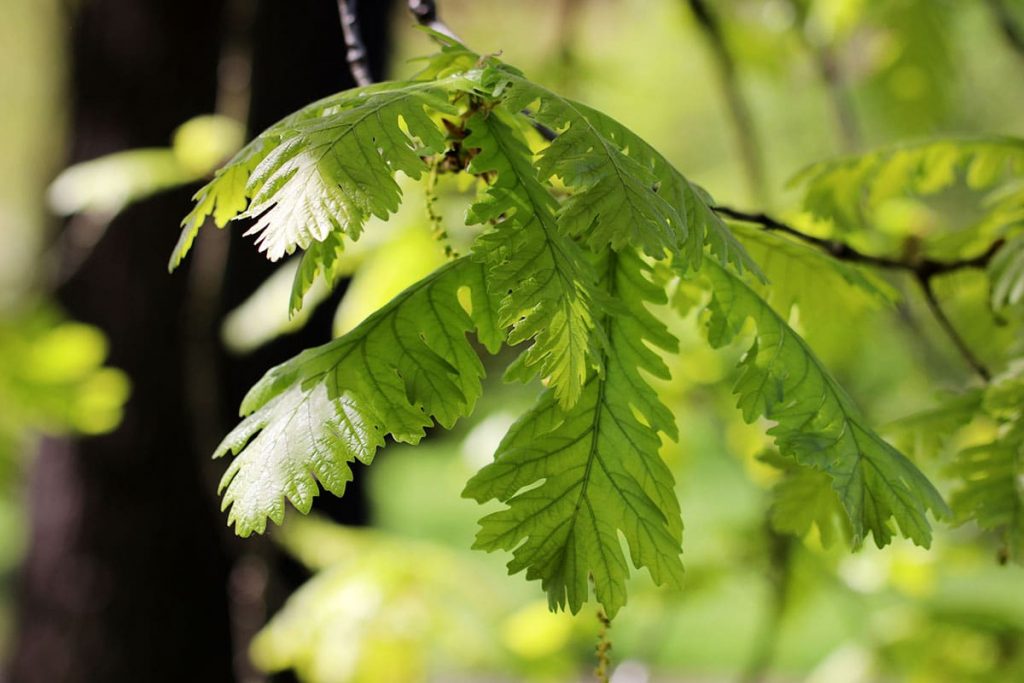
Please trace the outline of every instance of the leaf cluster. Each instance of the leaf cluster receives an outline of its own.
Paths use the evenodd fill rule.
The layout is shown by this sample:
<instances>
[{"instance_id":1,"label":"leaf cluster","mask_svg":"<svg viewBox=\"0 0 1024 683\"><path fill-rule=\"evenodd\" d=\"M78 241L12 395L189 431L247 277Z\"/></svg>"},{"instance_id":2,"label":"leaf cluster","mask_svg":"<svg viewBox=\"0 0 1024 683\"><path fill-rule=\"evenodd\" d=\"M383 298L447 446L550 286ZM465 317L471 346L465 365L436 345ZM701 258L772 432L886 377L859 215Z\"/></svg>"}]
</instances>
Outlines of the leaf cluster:
<instances>
[{"instance_id":1,"label":"leaf cluster","mask_svg":"<svg viewBox=\"0 0 1024 683\"><path fill-rule=\"evenodd\" d=\"M524 381L539 377L546 387L534 406L512 426L491 462L468 483L463 495L503 506L482 519L475 547L512 552L509 569L541 581L552 606L578 611L592 591L611 617L625 604L629 565L647 569L656 584L680 585L682 524L672 474L659 455L663 437L677 438L676 422L651 381L670 376L662 355L677 351L676 340L656 313L667 299L655 266L698 283L707 293L709 339L716 348L746 334L748 320L755 321L754 343L743 360L736 392L745 419L768 418L782 458L827 480L856 542L870 534L882 546L897 532L924 546L931 540L926 513L945 514L942 499L910 461L875 434L808 346L763 297L765 278L754 259L712 209L709 197L638 136L610 117L532 83L514 68L444 38L444 47L414 79L350 90L309 105L260 134L199 191L170 265L177 266L208 217L219 226L246 218L259 247L273 261L300 250L292 307L319 277L332 282L346 247L361 238L367 218L392 216L403 197L396 173L418 179L433 165L475 177L479 193L467 214L467 224L480 227L470 252L422 279L346 334L271 369L243 401L243 420L218 448L217 455L234 454L220 486L239 534L265 531L266 520L282 521L286 499L306 513L320 487L341 496L355 460L368 464L387 438L416 444L433 424L448 428L474 408L484 370L469 334L493 354L504 345L520 351L505 376ZM859 273L840 270L840 279L873 289ZM533 131L537 124L557 133L545 146Z\"/></svg>"}]
</instances>

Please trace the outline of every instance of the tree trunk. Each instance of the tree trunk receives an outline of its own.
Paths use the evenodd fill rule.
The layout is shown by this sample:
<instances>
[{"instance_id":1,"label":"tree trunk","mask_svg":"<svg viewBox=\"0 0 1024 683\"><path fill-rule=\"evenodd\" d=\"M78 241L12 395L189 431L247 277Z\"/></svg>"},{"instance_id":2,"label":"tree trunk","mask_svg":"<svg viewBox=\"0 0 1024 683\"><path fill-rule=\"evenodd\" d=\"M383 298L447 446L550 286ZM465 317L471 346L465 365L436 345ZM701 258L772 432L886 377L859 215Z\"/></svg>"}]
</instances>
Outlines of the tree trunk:
<instances>
[{"instance_id":1,"label":"tree trunk","mask_svg":"<svg viewBox=\"0 0 1024 683\"><path fill-rule=\"evenodd\" d=\"M120 428L106 436L76 440L45 441L30 477L30 548L21 572L17 632L9 673L11 683L229 682L247 669L232 643L232 598L228 589L232 558L254 547L275 558L266 544L234 541L226 530L216 497L216 477L227 463L210 464L210 439L233 424L242 394L269 366L329 337L329 309L324 310L304 333L286 338L243 360L221 352L216 331L219 314L240 302L272 269L234 229L223 262L214 253L205 262L213 271L190 266L169 277L165 265L193 190L166 193L131 207L115 218L91 255L56 295L72 317L101 327L110 340L110 364L128 372L134 387ZM167 145L173 129L185 120L215 108L225 0L91 0L78 5L71 24L71 163L128 148ZM331 0L259 1L248 41L253 47L251 126L256 132L288 112L323 95L350 86L335 3ZM383 64L389 2L365 2L364 35L377 71ZM366 519L357 486L339 508L350 523ZM270 611L299 577L290 567L270 599ZM212 281L224 284L211 293L200 288Z\"/></svg>"}]
</instances>

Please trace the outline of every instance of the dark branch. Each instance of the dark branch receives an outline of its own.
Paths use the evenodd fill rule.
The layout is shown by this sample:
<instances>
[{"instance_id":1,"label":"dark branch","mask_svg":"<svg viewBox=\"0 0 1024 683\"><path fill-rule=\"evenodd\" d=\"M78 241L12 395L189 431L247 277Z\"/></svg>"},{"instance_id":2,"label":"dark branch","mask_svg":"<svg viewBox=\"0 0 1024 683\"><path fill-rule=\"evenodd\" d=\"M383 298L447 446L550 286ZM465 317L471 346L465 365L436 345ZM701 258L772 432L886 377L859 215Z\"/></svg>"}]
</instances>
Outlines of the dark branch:
<instances>
[{"instance_id":1,"label":"dark branch","mask_svg":"<svg viewBox=\"0 0 1024 683\"><path fill-rule=\"evenodd\" d=\"M410 11L416 19L419 25L423 26L456 40L460 39L438 16L436 4L433 0L409 0L408 6Z\"/></svg>"},{"instance_id":2,"label":"dark branch","mask_svg":"<svg viewBox=\"0 0 1024 683\"><path fill-rule=\"evenodd\" d=\"M700 28L707 38L718 69L720 84L733 123L738 145L751 193L756 199L765 200L765 187L764 166L751 112L738 83L735 61L729 50L719 22L704 0L688 0L689 6Z\"/></svg>"},{"instance_id":3,"label":"dark branch","mask_svg":"<svg viewBox=\"0 0 1024 683\"><path fill-rule=\"evenodd\" d=\"M720 215L738 221L759 225L767 230L785 233L805 243L815 246L836 259L894 270L900 270L920 275L929 279L935 276L967 268L984 268L1003 245L1003 240L997 240L983 253L972 258L952 261L940 261L927 258L914 260L896 259L866 254L843 242L818 237L804 233L764 213L751 213L739 211L725 206L712 206L713 210Z\"/></svg>"},{"instance_id":4,"label":"dark branch","mask_svg":"<svg viewBox=\"0 0 1024 683\"><path fill-rule=\"evenodd\" d=\"M356 0L337 0L338 7L345 44L347 48L346 57L350 70L355 81L358 86L365 86L373 83L373 79L369 68L367 51L361 35L356 7Z\"/></svg>"},{"instance_id":5,"label":"dark branch","mask_svg":"<svg viewBox=\"0 0 1024 683\"><path fill-rule=\"evenodd\" d=\"M940 261L932 259L896 259L866 254L843 242L808 235L764 213L748 213L721 206L712 206L713 210L720 215L735 220L758 225L767 230L785 233L800 241L813 246L839 260L910 273L921 286L931 312L966 361L978 375L988 382L992 375L974 354L941 308L932 288L932 280L935 276L971 268L984 268L1002 247L1005 240L996 240L985 252L970 258L951 261Z\"/></svg>"},{"instance_id":6,"label":"dark branch","mask_svg":"<svg viewBox=\"0 0 1024 683\"><path fill-rule=\"evenodd\" d=\"M920 285L926 301L933 315L960 353L963 358L982 379L987 382L991 379L991 373L983 363L976 356L956 329L941 307L935 294L930 277L920 273L915 273L916 280Z\"/></svg>"}]
</instances>

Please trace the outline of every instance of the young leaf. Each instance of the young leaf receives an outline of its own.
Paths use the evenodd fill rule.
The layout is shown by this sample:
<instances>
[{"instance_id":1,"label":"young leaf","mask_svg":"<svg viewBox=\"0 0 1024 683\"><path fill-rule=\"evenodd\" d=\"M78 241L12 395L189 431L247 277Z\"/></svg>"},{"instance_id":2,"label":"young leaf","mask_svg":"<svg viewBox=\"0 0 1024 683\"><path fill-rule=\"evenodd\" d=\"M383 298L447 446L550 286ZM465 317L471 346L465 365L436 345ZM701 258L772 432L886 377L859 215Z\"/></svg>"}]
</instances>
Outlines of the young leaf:
<instances>
[{"instance_id":1,"label":"young leaf","mask_svg":"<svg viewBox=\"0 0 1024 683\"><path fill-rule=\"evenodd\" d=\"M487 116L477 113L467 123L470 133L462 143L467 148L480 150L470 164L470 172L480 174L497 173L484 198L473 205L466 220L470 223L494 223L494 229L478 238L473 251L489 267L488 283L495 297L500 297L499 325L512 328L507 343L515 345L532 338L534 343L524 352L517 364L549 379L557 399L567 408L578 400L591 363L596 359L593 308L595 274L582 247L558 231L555 215L558 203L537 179L531 155L521 134L496 111Z\"/></svg>"},{"instance_id":2,"label":"young leaf","mask_svg":"<svg viewBox=\"0 0 1024 683\"><path fill-rule=\"evenodd\" d=\"M951 503L960 521L973 520L983 529L996 532L1002 537L1007 558L1024 564L1024 363L1017 361L1006 371L992 381L985 389L981 404L988 416L1001 423L999 436L991 442L967 448L960 453L950 469L952 474L963 482L961 488L954 493Z\"/></svg>"},{"instance_id":3,"label":"young leaf","mask_svg":"<svg viewBox=\"0 0 1024 683\"><path fill-rule=\"evenodd\" d=\"M247 394L240 410L247 417L223 440L214 457L231 452L236 455L221 480L224 508L231 507L229 519L240 536L264 532L267 518L282 522L286 498L303 513L308 512L320 486L340 497L352 475L348 464L356 459L368 465L388 434L398 441L417 443L434 421L447 429L471 410L481 390L482 366L465 334L473 329L493 353L501 343L500 333L479 323L493 319L482 267L465 257L447 264L402 293L344 337L306 351L269 371ZM470 290L472 313L465 312L457 296L462 287Z\"/></svg>"},{"instance_id":4,"label":"young leaf","mask_svg":"<svg viewBox=\"0 0 1024 683\"><path fill-rule=\"evenodd\" d=\"M579 401L565 409L549 389L530 412L518 419L500 445L493 461L471 479L462 495L484 502L495 498L509 507L483 518L474 548L511 550L510 574L525 570L527 579L540 579L552 606L578 611L589 596L588 580L593 579L597 599L611 617L625 604L628 569L619 540L624 537L635 567L647 567L656 584L680 585L683 567L679 559L682 525L671 473L659 456L660 432L676 439L677 431L671 414L640 372L668 379L668 369L649 345L675 352L677 341L646 308L643 302L664 303L664 292L649 282L646 265L632 250L606 255L602 281L611 303L600 323L608 340L601 353L603 372L591 371Z\"/></svg>"},{"instance_id":5,"label":"young leaf","mask_svg":"<svg viewBox=\"0 0 1024 683\"><path fill-rule=\"evenodd\" d=\"M782 455L793 458L800 464L827 473L850 520L853 544L859 545L869 531L880 548L892 540L891 518L902 534L925 548L930 545L931 530L925 513L930 509L935 516L945 516L949 510L930 482L909 460L865 426L851 399L821 364L803 339L741 279L710 260L704 270L712 289L707 333L712 346L720 347L737 337L749 317L756 325L755 341L741 363L741 373L735 388L744 419L750 423L760 415L777 423L770 430Z\"/></svg>"},{"instance_id":6,"label":"young leaf","mask_svg":"<svg viewBox=\"0 0 1024 683\"><path fill-rule=\"evenodd\" d=\"M974 389L961 394L945 396L941 398L937 406L905 416L888 424L883 431L894 435L896 443L902 448L916 454L933 455L941 450L959 430L973 420L982 408L983 391Z\"/></svg>"}]
</instances>

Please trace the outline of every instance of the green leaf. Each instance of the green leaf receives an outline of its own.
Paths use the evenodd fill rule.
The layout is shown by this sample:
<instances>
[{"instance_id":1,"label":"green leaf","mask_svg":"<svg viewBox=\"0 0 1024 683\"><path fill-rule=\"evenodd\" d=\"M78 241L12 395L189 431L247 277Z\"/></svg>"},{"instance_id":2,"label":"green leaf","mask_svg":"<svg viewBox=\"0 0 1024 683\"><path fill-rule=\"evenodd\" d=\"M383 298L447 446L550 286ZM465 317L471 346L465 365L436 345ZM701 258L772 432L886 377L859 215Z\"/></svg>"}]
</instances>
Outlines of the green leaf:
<instances>
[{"instance_id":1,"label":"green leaf","mask_svg":"<svg viewBox=\"0 0 1024 683\"><path fill-rule=\"evenodd\" d=\"M794 304L800 309L802 321L809 325L829 325L837 306L846 311L860 306L894 302L898 295L891 286L865 269L833 258L816 248L772 232L740 224L730 226L750 254L759 264L771 283L758 288L770 304L786 318Z\"/></svg>"},{"instance_id":2,"label":"green leaf","mask_svg":"<svg viewBox=\"0 0 1024 683\"><path fill-rule=\"evenodd\" d=\"M889 519L894 520L902 535L925 547L930 546L931 530L926 514L929 509L936 516L945 516L949 510L931 483L909 460L867 427L847 394L830 375L801 337L741 279L710 260L704 270L712 289L708 322L708 337L712 345L719 348L739 335L749 318L756 326L755 341L741 363L741 372L735 388L744 420L751 422L761 415L776 423L769 431L783 456L828 474L851 523L853 545L859 545L870 531L879 548L890 542L893 532Z\"/></svg>"},{"instance_id":3,"label":"green leaf","mask_svg":"<svg viewBox=\"0 0 1024 683\"><path fill-rule=\"evenodd\" d=\"M952 495L951 504L960 521L974 520L983 529L998 533L1002 539L1009 559L1024 563L1024 429L1018 424L997 440L962 450L949 472L962 481L962 486Z\"/></svg>"},{"instance_id":4,"label":"green leaf","mask_svg":"<svg viewBox=\"0 0 1024 683\"><path fill-rule=\"evenodd\" d=\"M388 88L373 92L348 90L345 98L334 102L317 116L301 119L278 131L273 148L252 172L245 190L252 199L243 215L257 220L246 234L257 235L256 243L271 261L325 239L335 229L353 240L358 238L369 215L385 219L398 209L402 191L393 176L397 170L416 180L427 168L420 155L443 151L446 137L427 112L453 112L444 89L433 83L391 84Z\"/></svg>"},{"instance_id":5,"label":"green leaf","mask_svg":"<svg viewBox=\"0 0 1024 683\"><path fill-rule=\"evenodd\" d=\"M345 268L346 262L344 245L340 234L332 231L323 240L312 244L297 257L298 263L295 272L289 297L288 310L289 317L293 316L302 309L307 294L321 277L328 290L332 289L339 278L350 273L353 269Z\"/></svg>"},{"instance_id":6,"label":"green leaf","mask_svg":"<svg viewBox=\"0 0 1024 683\"><path fill-rule=\"evenodd\" d=\"M822 547L830 548L837 538L848 538L850 534L848 519L833 488L828 474L810 467L801 466L791 458L784 457L773 451L762 455L759 459L779 469L784 473L782 478L773 488L770 515L771 524L776 531L802 537L807 536L813 527L817 528Z\"/></svg>"},{"instance_id":7,"label":"green leaf","mask_svg":"<svg viewBox=\"0 0 1024 683\"><path fill-rule=\"evenodd\" d=\"M589 596L588 580L593 580L597 599L611 617L625 604L628 568L619 537L624 537L635 567L647 567L655 583L680 586L683 568L679 559L682 525L671 473L659 456L660 433L677 438L674 419L640 371L667 380L669 370L649 345L675 352L676 339L645 307L643 302L664 303L664 292L650 283L646 265L632 250L608 253L601 268L610 306L600 323L609 341L602 350L603 372L591 371L579 401L565 409L548 389L533 408L515 423L499 447L494 460L471 479L462 495L484 502L496 498L508 507L483 518L474 548L511 550L510 574L526 570L527 580L540 579L552 606L578 611Z\"/></svg>"},{"instance_id":8,"label":"green leaf","mask_svg":"<svg viewBox=\"0 0 1024 683\"><path fill-rule=\"evenodd\" d=\"M220 228L234 217L255 218L255 224L246 234L257 235L256 245L272 260L325 239L335 229L355 241L369 215L385 219L397 210L402 193L393 176L398 170L415 179L427 168L420 155L444 150L445 134L429 116L433 113L455 113L448 101L446 81L383 83L346 91L311 104L272 126L246 147L196 194L196 206L185 219L182 236L171 260L171 269L180 263L206 217L212 215Z\"/></svg>"},{"instance_id":9,"label":"green leaf","mask_svg":"<svg viewBox=\"0 0 1024 683\"><path fill-rule=\"evenodd\" d=\"M169 262L167 270L172 271L179 266L187 254L206 219L212 217L216 226L222 228L232 219L245 210L249 199L246 189L250 173L263 160L269 149L268 140L261 135L241 149L227 164L216 172L213 179L199 190L193 197L195 205L182 221L182 230Z\"/></svg>"},{"instance_id":10,"label":"green leaf","mask_svg":"<svg viewBox=\"0 0 1024 683\"><path fill-rule=\"evenodd\" d=\"M891 422L883 431L895 434L897 443L916 454L932 456L948 443L959 430L972 421L982 408L983 391L971 390L960 394L943 397L937 406L917 412Z\"/></svg>"},{"instance_id":11,"label":"green leaf","mask_svg":"<svg viewBox=\"0 0 1024 683\"><path fill-rule=\"evenodd\" d=\"M851 231L861 229L868 224L868 210L892 198L915 195L933 195L952 186L961 177L970 188L981 190L990 188L1009 177L1024 174L1024 141L1016 138L991 136L986 138L941 140L888 147L857 156L816 163L801 171L790 182L791 186L802 185L804 189L804 207L817 217L831 219L840 231Z\"/></svg>"},{"instance_id":12,"label":"green leaf","mask_svg":"<svg viewBox=\"0 0 1024 683\"><path fill-rule=\"evenodd\" d=\"M249 392L242 405L242 414L248 416L219 444L215 458L230 452L236 455L221 480L224 508L231 508L229 519L241 536L265 531L267 517L280 524L285 511L284 498L305 514L309 511L320 486L340 497L352 475L349 465L355 459L368 465L388 434L398 441L417 443L434 422L449 429L458 418L469 413L480 393L483 368L465 334L475 328L482 339L493 340L496 333L473 322L492 320L482 267L465 257L447 264L402 293L344 337L306 351L269 371ZM469 288L472 314L459 303L459 290Z\"/></svg>"},{"instance_id":13,"label":"green leaf","mask_svg":"<svg viewBox=\"0 0 1024 683\"><path fill-rule=\"evenodd\" d=\"M468 223L493 223L495 228L479 237L473 249L475 257L488 265L488 284L495 297L500 298L498 321L501 327L512 327L507 339L510 346L532 339L534 343L521 355L518 365L528 375L538 373L552 384L557 398L566 408L578 400L591 363L596 362L593 306L595 274L582 247L559 231L555 216L557 202L537 179L528 148L520 133L495 111L488 116L476 114L467 122L470 133L463 143L465 147L479 149L470 166L470 173L497 174L483 198L470 208Z\"/></svg>"},{"instance_id":14,"label":"green leaf","mask_svg":"<svg viewBox=\"0 0 1024 683\"><path fill-rule=\"evenodd\" d=\"M981 403L986 414L1000 424L997 438L987 443L967 448L960 452L950 468L950 474L961 481L962 485L953 495L951 503L959 521L974 520L983 529L995 532L1002 538L1006 557L1020 563L1024 563L1024 361L1017 359L1007 370L998 376L985 388Z\"/></svg>"},{"instance_id":15,"label":"green leaf","mask_svg":"<svg viewBox=\"0 0 1024 683\"><path fill-rule=\"evenodd\" d=\"M516 112L538 101L540 106L532 115L537 121L558 132L558 136L542 153L538 167L542 178L557 176L575 192L559 213L559 224L568 234L580 235L598 252L608 243L617 250L629 245L640 249L654 258L663 258L666 253L683 253L694 268L698 267L706 245L723 262L741 270L760 271L710 206L710 197L683 177L666 159L632 131L610 117L585 105L560 96L506 69L495 68L484 74L483 81L503 97L506 108Z\"/></svg>"}]
</instances>

